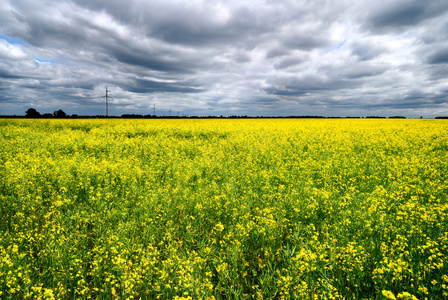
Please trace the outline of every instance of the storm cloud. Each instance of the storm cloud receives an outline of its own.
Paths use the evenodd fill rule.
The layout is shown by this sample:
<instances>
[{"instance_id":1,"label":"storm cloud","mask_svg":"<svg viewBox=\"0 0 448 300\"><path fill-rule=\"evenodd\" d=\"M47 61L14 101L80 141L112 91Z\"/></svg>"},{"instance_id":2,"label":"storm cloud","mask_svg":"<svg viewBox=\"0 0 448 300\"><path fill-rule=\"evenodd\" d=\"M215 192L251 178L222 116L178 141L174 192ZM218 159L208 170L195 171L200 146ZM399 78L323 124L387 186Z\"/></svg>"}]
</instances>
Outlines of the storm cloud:
<instances>
[{"instance_id":1,"label":"storm cloud","mask_svg":"<svg viewBox=\"0 0 448 300\"><path fill-rule=\"evenodd\" d=\"M69 114L105 114L104 94L106 86L113 94L108 113L118 115L131 113L152 114L155 106L157 115L166 115L170 112L186 115L239 115L262 116L311 115L333 116L402 115L409 117L448 115L448 3L441 0L336 1L202 1L171 0L155 1L131 0L127 1L67 0L55 1L43 0L6 0L0 7L0 115L22 115L30 106L43 113L62 109Z\"/></svg>"}]
</instances>

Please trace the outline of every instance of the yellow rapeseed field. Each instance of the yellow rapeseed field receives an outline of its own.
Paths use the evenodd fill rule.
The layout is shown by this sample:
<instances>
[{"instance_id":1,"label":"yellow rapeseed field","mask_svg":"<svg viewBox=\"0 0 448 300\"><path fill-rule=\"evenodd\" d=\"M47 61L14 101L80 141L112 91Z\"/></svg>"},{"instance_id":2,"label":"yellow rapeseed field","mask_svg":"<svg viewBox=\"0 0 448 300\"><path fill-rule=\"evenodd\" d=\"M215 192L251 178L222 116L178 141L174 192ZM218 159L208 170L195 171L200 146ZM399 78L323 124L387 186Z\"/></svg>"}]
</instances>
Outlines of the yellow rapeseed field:
<instances>
[{"instance_id":1,"label":"yellow rapeseed field","mask_svg":"<svg viewBox=\"0 0 448 300\"><path fill-rule=\"evenodd\" d=\"M0 299L448 299L448 120L340 119L255 119L85 120L1 119L0 124Z\"/></svg>"}]
</instances>

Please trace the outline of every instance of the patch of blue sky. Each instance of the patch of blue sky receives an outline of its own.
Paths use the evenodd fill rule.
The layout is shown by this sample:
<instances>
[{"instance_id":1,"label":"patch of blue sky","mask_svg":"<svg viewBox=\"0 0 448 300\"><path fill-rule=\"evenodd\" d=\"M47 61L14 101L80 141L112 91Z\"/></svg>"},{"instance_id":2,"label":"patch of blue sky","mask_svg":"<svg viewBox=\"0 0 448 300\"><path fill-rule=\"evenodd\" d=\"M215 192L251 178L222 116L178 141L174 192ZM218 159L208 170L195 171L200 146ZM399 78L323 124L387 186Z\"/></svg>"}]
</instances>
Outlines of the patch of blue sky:
<instances>
[{"instance_id":1,"label":"patch of blue sky","mask_svg":"<svg viewBox=\"0 0 448 300\"><path fill-rule=\"evenodd\" d=\"M35 57L33 57L34 60L39 63L50 63L52 64L56 62L56 60L50 59L43 59Z\"/></svg>"},{"instance_id":2,"label":"patch of blue sky","mask_svg":"<svg viewBox=\"0 0 448 300\"><path fill-rule=\"evenodd\" d=\"M339 49L345 44L347 40L345 40L341 42L335 47L330 48L323 50L321 54L325 54Z\"/></svg>"},{"instance_id":3,"label":"patch of blue sky","mask_svg":"<svg viewBox=\"0 0 448 300\"><path fill-rule=\"evenodd\" d=\"M6 41L10 44L15 45L23 45L25 44L22 40L13 38L5 37L7 36L0 35L0 39L2 39Z\"/></svg>"}]
</instances>

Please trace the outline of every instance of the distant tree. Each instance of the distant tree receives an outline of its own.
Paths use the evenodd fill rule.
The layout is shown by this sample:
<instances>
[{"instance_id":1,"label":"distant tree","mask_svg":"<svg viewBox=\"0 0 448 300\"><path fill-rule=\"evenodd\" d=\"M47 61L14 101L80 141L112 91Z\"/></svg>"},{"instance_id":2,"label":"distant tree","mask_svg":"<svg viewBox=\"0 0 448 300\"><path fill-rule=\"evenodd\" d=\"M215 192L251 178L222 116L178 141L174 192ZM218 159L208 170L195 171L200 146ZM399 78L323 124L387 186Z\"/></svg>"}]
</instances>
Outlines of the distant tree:
<instances>
[{"instance_id":1,"label":"distant tree","mask_svg":"<svg viewBox=\"0 0 448 300\"><path fill-rule=\"evenodd\" d=\"M26 112L26 117L33 118L37 118L41 116L41 115L37 110L33 108L29 108Z\"/></svg>"},{"instance_id":2,"label":"distant tree","mask_svg":"<svg viewBox=\"0 0 448 300\"><path fill-rule=\"evenodd\" d=\"M67 116L65 112L60 109L61 110L55 111L54 110L53 116L59 118L63 118Z\"/></svg>"}]
</instances>

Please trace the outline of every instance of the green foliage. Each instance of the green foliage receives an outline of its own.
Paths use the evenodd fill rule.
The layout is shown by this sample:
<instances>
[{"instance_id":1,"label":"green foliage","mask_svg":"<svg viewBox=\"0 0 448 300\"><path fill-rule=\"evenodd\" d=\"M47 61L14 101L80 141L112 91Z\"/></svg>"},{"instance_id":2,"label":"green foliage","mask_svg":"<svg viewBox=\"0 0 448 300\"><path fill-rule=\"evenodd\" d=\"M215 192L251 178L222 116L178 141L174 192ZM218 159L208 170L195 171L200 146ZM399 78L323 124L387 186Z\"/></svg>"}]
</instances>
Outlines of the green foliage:
<instances>
[{"instance_id":1,"label":"green foliage","mask_svg":"<svg viewBox=\"0 0 448 300\"><path fill-rule=\"evenodd\" d=\"M448 124L442 120L302 120L298 119L226 120L0 120L0 265L0 299L89 299L253 299L445 299L448 295L448 238L447 165Z\"/></svg>"}]
</instances>

